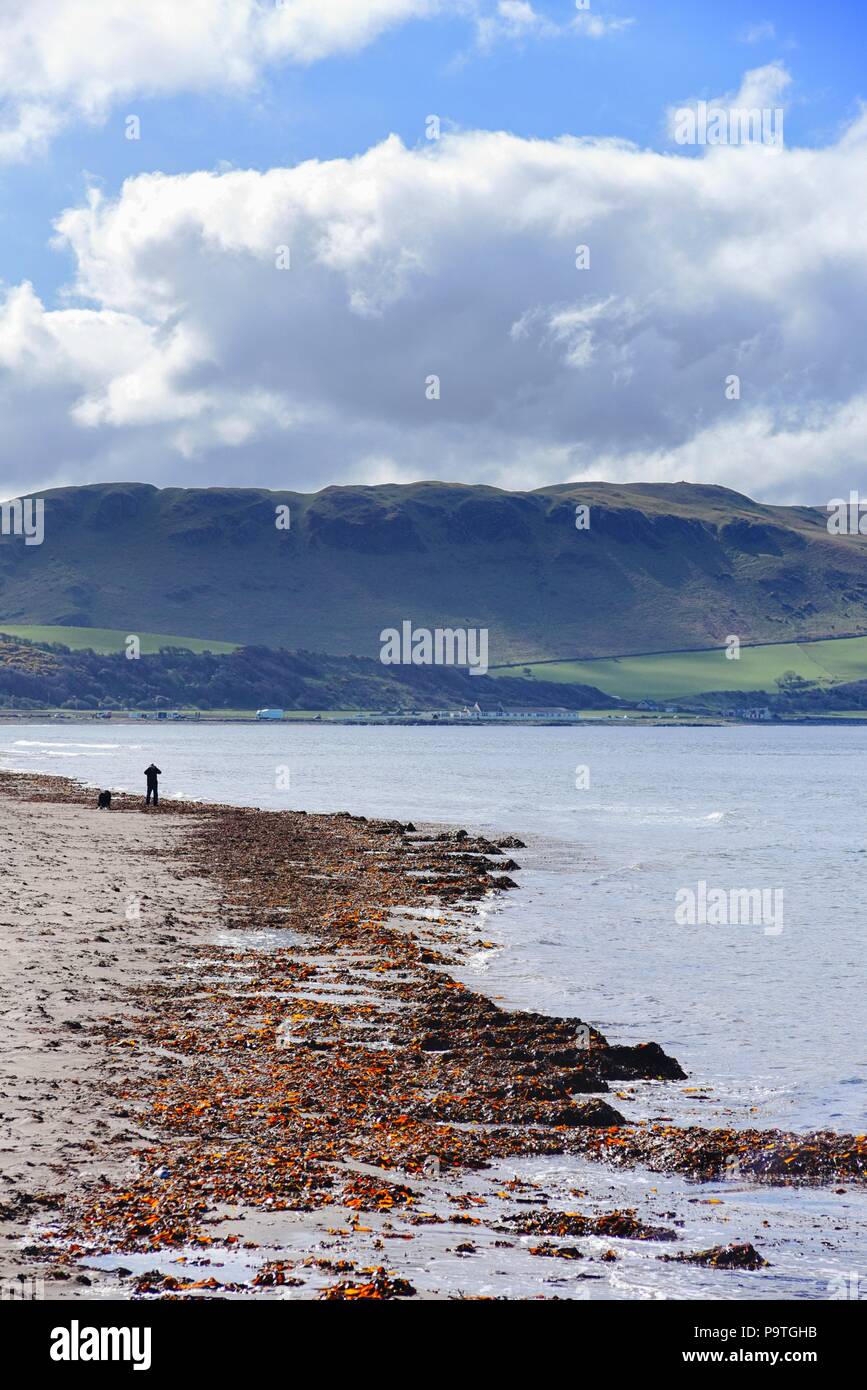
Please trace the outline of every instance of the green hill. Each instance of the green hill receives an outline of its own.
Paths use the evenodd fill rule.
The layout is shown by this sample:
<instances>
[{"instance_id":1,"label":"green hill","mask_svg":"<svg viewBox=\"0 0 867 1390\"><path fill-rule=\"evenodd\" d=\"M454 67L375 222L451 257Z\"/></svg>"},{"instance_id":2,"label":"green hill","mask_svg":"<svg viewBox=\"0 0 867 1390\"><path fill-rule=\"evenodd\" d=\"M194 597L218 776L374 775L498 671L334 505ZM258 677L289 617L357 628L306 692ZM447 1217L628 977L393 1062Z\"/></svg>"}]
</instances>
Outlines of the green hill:
<instances>
[{"instance_id":1,"label":"green hill","mask_svg":"<svg viewBox=\"0 0 867 1390\"><path fill-rule=\"evenodd\" d=\"M442 666L384 665L375 659L246 647L221 654L197 653L174 645L132 661L119 651L105 654L86 649L70 650L60 646L41 646L0 634L0 708L86 710L197 708L207 710L249 710L267 706L299 711L350 711L373 710L400 713L472 707L477 700L486 708L521 709L532 699L533 705L578 710L615 708L619 702L583 684L562 685L470 674L464 669Z\"/></svg>"},{"instance_id":2,"label":"green hill","mask_svg":"<svg viewBox=\"0 0 867 1390\"><path fill-rule=\"evenodd\" d=\"M0 628L10 631L54 627L146 634L193 633L203 646L251 644L376 657L380 631L410 618L418 627L488 627L491 665L550 659L569 660L719 646L734 632L747 644L867 635L867 538L830 536L822 508L764 506L725 488L684 484L566 484L524 492L432 482L407 485L332 487L315 494L242 489L160 489L144 484L104 484L47 491L44 544L30 547L13 535L0 536ZM575 507L590 506L590 529L575 529ZM277 506L291 509L290 530L275 526Z\"/></svg>"}]
</instances>

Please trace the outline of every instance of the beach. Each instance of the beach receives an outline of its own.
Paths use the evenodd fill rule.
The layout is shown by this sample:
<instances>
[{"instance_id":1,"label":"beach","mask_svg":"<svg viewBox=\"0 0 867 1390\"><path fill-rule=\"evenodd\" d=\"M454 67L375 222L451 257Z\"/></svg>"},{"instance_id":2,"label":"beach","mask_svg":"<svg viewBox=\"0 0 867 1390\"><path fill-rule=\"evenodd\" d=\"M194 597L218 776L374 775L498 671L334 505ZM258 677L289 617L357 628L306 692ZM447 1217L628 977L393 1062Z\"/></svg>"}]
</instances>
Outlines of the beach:
<instances>
[{"instance_id":1,"label":"beach","mask_svg":"<svg viewBox=\"0 0 867 1390\"><path fill-rule=\"evenodd\" d=\"M0 821L5 852L0 878L3 884L0 1079L4 1105L0 1148L0 1279L24 1273L44 1279L48 1296L68 1296L71 1282L88 1276L32 1258L21 1248L21 1232L34 1216L104 1177L115 1180L130 1163L144 1131L112 1092L123 1076L139 1076L139 1063L149 1064L132 1050L123 1060L107 1057L93 1033L94 1019L129 1015L131 992L154 981L164 969L168 950L179 941L166 919L174 903L174 921L188 942L203 930L201 910L216 895L208 882L183 879L154 855L173 846L177 819L104 814L92 807L47 800L32 802L5 795L0 799Z\"/></svg>"},{"instance_id":2,"label":"beach","mask_svg":"<svg viewBox=\"0 0 867 1390\"><path fill-rule=\"evenodd\" d=\"M763 1222L720 1215L710 1186L705 1212L676 1205L685 1181L714 1185L734 1172L766 1186L798 1183L823 1192L864 1184L864 1136L690 1127L638 1119L629 1112L636 1086L657 1085L661 1097L687 1080L688 1059L671 1057L651 1039L625 1047L582 1020L503 1008L459 979L469 962L495 946L479 933L478 904L519 891L521 832L495 841L466 830L367 818L176 802L145 813L138 797L118 795L111 812L96 811L94 793L69 779L0 774L0 818L8 851L4 863L2 1060L1 1273L43 1279L48 1297L605 1297L616 1267L689 1270L695 1297L715 1296L714 1280L734 1278L723 1297L761 1297ZM639 1169L649 1175L640 1206L617 1203L617 1173Z\"/></svg>"}]
</instances>

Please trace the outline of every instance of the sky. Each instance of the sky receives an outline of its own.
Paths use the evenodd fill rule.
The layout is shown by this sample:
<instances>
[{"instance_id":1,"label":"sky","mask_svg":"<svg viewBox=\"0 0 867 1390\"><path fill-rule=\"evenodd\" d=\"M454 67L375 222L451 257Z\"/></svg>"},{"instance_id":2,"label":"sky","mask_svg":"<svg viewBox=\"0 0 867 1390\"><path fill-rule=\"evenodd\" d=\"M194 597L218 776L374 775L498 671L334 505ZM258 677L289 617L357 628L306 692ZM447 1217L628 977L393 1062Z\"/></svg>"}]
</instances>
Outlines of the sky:
<instances>
[{"instance_id":1,"label":"sky","mask_svg":"<svg viewBox=\"0 0 867 1390\"><path fill-rule=\"evenodd\" d=\"M767 502L822 504L861 485L867 438L867 149L866 10L857 0L703 0L203 0L2 0L0 21L0 493L8 497L76 483L140 480L163 486L258 486L310 491L329 485L441 479L527 489L576 479L720 483Z\"/></svg>"}]
</instances>

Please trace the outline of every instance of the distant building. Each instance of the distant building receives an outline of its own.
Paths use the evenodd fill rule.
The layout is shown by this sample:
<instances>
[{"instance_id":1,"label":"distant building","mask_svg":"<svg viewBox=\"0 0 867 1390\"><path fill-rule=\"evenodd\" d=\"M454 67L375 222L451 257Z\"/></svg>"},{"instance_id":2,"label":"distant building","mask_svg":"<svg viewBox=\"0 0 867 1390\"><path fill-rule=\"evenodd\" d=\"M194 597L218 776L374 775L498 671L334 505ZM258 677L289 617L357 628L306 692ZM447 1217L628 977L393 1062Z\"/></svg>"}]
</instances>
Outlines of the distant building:
<instances>
[{"instance_id":1,"label":"distant building","mask_svg":"<svg viewBox=\"0 0 867 1390\"><path fill-rule=\"evenodd\" d=\"M576 711L561 709L527 708L505 709L501 707L494 709L481 709L477 704L472 710L467 708L462 712L450 712L450 717L469 717L486 720L513 721L520 720L525 721L532 720L549 722L555 720L573 720L579 717Z\"/></svg>"},{"instance_id":2,"label":"distant building","mask_svg":"<svg viewBox=\"0 0 867 1390\"><path fill-rule=\"evenodd\" d=\"M759 721L771 720L773 716L771 709L766 707L728 707L721 710L720 714L725 718Z\"/></svg>"}]
</instances>

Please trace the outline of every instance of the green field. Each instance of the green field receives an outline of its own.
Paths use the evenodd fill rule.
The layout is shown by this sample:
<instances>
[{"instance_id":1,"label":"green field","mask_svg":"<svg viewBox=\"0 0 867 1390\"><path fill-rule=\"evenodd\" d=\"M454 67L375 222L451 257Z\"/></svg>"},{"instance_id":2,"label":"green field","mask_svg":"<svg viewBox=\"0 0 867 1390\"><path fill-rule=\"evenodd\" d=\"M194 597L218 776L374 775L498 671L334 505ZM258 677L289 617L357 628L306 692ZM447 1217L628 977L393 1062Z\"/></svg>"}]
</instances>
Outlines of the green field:
<instances>
[{"instance_id":1,"label":"green field","mask_svg":"<svg viewBox=\"0 0 867 1390\"><path fill-rule=\"evenodd\" d=\"M17 625L5 625L0 628L0 633L39 643L59 643L73 650L91 649L99 653L112 653L124 651L128 632L121 630L59 626ZM138 633L142 654L152 654L167 646L184 648L196 653L210 651L216 654L230 652L236 649L237 644L194 638L148 633Z\"/></svg>"},{"instance_id":2,"label":"green field","mask_svg":"<svg viewBox=\"0 0 867 1390\"><path fill-rule=\"evenodd\" d=\"M724 648L566 662L547 662L490 669L492 675L519 677L528 669L536 679L557 682L590 684L610 695L629 700L671 700L719 690L776 692L775 680L789 670L822 685L867 678L867 636L800 643L742 647L739 660L727 660Z\"/></svg>"}]
</instances>

